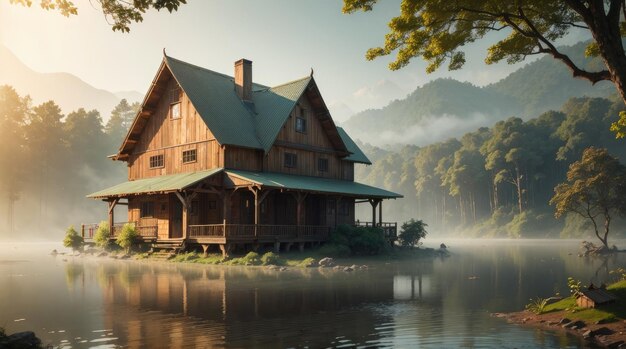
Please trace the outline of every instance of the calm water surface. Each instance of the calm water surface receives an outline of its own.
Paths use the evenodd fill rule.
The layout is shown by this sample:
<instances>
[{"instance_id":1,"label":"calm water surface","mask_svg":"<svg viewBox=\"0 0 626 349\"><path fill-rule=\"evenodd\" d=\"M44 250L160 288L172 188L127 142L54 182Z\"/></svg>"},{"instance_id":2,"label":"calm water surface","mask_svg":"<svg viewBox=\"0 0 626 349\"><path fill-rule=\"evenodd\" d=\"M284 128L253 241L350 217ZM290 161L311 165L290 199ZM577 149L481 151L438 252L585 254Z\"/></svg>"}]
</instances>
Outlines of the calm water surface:
<instances>
[{"instance_id":1,"label":"calm water surface","mask_svg":"<svg viewBox=\"0 0 626 349\"><path fill-rule=\"evenodd\" d=\"M578 243L557 241L480 241L476 242L450 241L452 256L445 259L369 263L370 269L351 273L312 269L293 269L284 272L272 271L263 268L221 267L126 261L46 255L54 245L25 245L5 243L0 246L0 325L10 332L32 330L46 343L65 348L148 348L209 347L248 348L309 347L486 348L582 348L586 344L575 337L510 325L489 313L519 310L534 296L550 296L556 292L567 293L566 282L568 276L595 283L611 280L610 270L626 266L624 253L606 260L577 257Z\"/></svg>"}]
</instances>

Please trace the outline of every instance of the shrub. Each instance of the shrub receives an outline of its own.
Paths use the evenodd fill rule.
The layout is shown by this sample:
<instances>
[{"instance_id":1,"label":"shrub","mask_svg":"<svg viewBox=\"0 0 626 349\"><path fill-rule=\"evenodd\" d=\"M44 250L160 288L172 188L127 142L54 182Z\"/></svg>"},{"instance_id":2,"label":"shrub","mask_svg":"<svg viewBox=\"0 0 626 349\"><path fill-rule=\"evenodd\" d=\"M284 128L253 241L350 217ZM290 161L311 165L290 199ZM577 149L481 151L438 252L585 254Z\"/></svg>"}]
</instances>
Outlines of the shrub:
<instances>
[{"instance_id":1,"label":"shrub","mask_svg":"<svg viewBox=\"0 0 626 349\"><path fill-rule=\"evenodd\" d=\"M417 246L421 245L420 240L424 238L427 234L425 227L428 225L421 220L417 220L411 219L409 221L404 223L401 227L401 231L399 235L399 240L402 246L408 247L411 246Z\"/></svg>"},{"instance_id":2,"label":"shrub","mask_svg":"<svg viewBox=\"0 0 626 349\"><path fill-rule=\"evenodd\" d=\"M537 297L537 298L529 300L532 301L524 307L526 308L526 309L538 315L543 313L547 304L549 299Z\"/></svg>"},{"instance_id":3,"label":"shrub","mask_svg":"<svg viewBox=\"0 0 626 349\"><path fill-rule=\"evenodd\" d=\"M80 250L84 244L84 240L82 236L80 236L76 230L75 231L74 226L70 226L66 231L66 234L63 243L64 246L70 248L75 251Z\"/></svg>"},{"instance_id":4,"label":"shrub","mask_svg":"<svg viewBox=\"0 0 626 349\"><path fill-rule=\"evenodd\" d=\"M242 259L242 263L245 265L257 265L261 264L261 260L259 254L255 252L248 252Z\"/></svg>"},{"instance_id":5,"label":"shrub","mask_svg":"<svg viewBox=\"0 0 626 349\"><path fill-rule=\"evenodd\" d=\"M278 265L282 264L282 261L278 255L272 252L266 252L261 258L261 263L264 265Z\"/></svg>"},{"instance_id":6,"label":"shrub","mask_svg":"<svg viewBox=\"0 0 626 349\"><path fill-rule=\"evenodd\" d=\"M330 240L330 244L344 246L348 248L348 253L342 254L369 255L378 254L385 251L388 246L387 241L385 240L381 229L370 227L355 227L347 225L339 225L331 235ZM344 251L335 251L338 252L344 252L346 249L340 248Z\"/></svg>"},{"instance_id":7,"label":"shrub","mask_svg":"<svg viewBox=\"0 0 626 349\"><path fill-rule=\"evenodd\" d=\"M301 267L305 268L310 267L317 265L317 261L313 258L312 257L308 257L300 262L299 264L298 262L298 266Z\"/></svg>"},{"instance_id":8,"label":"shrub","mask_svg":"<svg viewBox=\"0 0 626 349\"><path fill-rule=\"evenodd\" d=\"M102 221L98 226L98 227L94 235L94 241L96 245L97 246L103 249L104 249L109 245L110 239L110 230L109 225L107 221Z\"/></svg>"},{"instance_id":9,"label":"shrub","mask_svg":"<svg viewBox=\"0 0 626 349\"><path fill-rule=\"evenodd\" d=\"M572 277L568 277L567 284L568 282L568 287L572 296L572 297L576 298L580 292L581 284L581 282L577 280L576 280Z\"/></svg>"},{"instance_id":10,"label":"shrub","mask_svg":"<svg viewBox=\"0 0 626 349\"><path fill-rule=\"evenodd\" d=\"M139 235L138 234L133 224L131 223L126 223L122 228L120 233L116 239L116 243L128 253L130 253L131 248L135 243Z\"/></svg>"}]
</instances>

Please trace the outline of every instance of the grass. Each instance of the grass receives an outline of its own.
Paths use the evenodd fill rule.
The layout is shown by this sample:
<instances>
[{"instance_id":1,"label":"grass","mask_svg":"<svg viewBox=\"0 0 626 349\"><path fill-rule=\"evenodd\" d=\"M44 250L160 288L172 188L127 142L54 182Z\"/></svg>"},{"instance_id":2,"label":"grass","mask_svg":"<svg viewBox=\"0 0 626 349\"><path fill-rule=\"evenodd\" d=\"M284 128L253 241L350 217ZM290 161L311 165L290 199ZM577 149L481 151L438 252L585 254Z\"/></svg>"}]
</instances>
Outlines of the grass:
<instances>
[{"instance_id":1,"label":"grass","mask_svg":"<svg viewBox=\"0 0 626 349\"><path fill-rule=\"evenodd\" d=\"M607 286L608 290L619 298L617 302L600 307L602 308L591 309L581 308L577 306L574 298L570 296L559 301L545 306L543 313L559 311L564 311L568 312L567 317L573 320L580 320L587 323L606 322L612 322L621 319L626 319L626 279Z\"/></svg>"}]
</instances>

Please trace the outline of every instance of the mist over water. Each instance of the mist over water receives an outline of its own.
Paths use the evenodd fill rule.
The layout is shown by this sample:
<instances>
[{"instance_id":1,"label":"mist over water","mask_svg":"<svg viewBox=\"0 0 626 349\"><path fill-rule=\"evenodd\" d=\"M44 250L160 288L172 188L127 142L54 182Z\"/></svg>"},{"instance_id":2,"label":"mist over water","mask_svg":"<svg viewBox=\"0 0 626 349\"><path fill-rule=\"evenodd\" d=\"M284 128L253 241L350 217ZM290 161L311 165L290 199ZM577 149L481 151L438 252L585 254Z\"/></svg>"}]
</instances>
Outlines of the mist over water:
<instances>
[{"instance_id":1,"label":"mist over water","mask_svg":"<svg viewBox=\"0 0 626 349\"><path fill-rule=\"evenodd\" d=\"M0 244L0 323L9 333L33 329L45 343L74 348L85 348L97 345L141 347L326 347L359 346L393 347L576 348L586 346L583 341L569 336L510 325L489 313L521 310L531 297L567 293L567 277L572 276L586 283L606 281L613 277L609 271L623 265L626 257L619 254L604 260L577 257L578 241L462 240L442 240L451 247L452 257L395 261L360 261L370 268L351 273L313 268L304 269L296 268L281 272L255 267L206 266L48 255L50 250L60 246L51 244ZM427 241L427 245L437 245L441 241Z\"/></svg>"}]
</instances>

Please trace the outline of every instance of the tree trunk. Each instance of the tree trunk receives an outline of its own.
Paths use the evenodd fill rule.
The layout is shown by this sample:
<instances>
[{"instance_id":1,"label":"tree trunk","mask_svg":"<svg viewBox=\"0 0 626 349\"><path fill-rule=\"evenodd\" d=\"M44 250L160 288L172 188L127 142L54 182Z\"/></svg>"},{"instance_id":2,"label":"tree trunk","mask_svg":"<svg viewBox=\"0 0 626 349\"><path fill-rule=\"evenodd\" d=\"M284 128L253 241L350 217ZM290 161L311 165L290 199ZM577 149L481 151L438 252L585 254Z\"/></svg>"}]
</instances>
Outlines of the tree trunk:
<instances>
[{"instance_id":1,"label":"tree trunk","mask_svg":"<svg viewBox=\"0 0 626 349\"><path fill-rule=\"evenodd\" d=\"M604 233L604 237L602 240L602 241L607 248L609 247L608 244L608 237L611 220L611 217L609 213L608 209L605 208L604 213L605 220L604 227L605 228Z\"/></svg>"}]
</instances>

